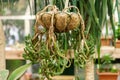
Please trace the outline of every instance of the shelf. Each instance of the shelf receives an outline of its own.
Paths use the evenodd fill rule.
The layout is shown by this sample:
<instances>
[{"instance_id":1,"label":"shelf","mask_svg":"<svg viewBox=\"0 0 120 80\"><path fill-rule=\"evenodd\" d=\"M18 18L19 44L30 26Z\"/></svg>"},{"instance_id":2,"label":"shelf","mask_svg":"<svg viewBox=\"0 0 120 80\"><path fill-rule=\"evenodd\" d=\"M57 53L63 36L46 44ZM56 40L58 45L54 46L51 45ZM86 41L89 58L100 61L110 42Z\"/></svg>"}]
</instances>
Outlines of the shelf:
<instances>
[{"instance_id":1,"label":"shelf","mask_svg":"<svg viewBox=\"0 0 120 80\"><path fill-rule=\"evenodd\" d=\"M16 48L7 48L5 49L6 59L23 59L22 55L24 52L23 48L18 48L20 49ZM102 46L101 48L101 52L100 57L101 57L106 54L110 54L113 58L120 58L120 48L116 48L112 46ZM73 51L69 53L72 54L67 56L67 57L71 57L70 56L73 58L74 58L74 54ZM93 56L95 56L96 59L97 57L97 53Z\"/></svg>"},{"instance_id":2,"label":"shelf","mask_svg":"<svg viewBox=\"0 0 120 80\"><path fill-rule=\"evenodd\" d=\"M101 49L100 57L101 57L108 54L112 56L114 58L120 58L120 48L116 48L112 46L102 46ZM97 52L95 55L95 58L97 58Z\"/></svg>"},{"instance_id":3,"label":"shelf","mask_svg":"<svg viewBox=\"0 0 120 80\"><path fill-rule=\"evenodd\" d=\"M23 48L16 48L6 47L5 50L5 55L6 59L12 59L10 60L15 59L21 59L22 60L23 59L22 55L24 52Z\"/></svg>"},{"instance_id":4,"label":"shelf","mask_svg":"<svg viewBox=\"0 0 120 80\"><path fill-rule=\"evenodd\" d=\"M54 80L74 80L75 77L73 76L65 76L67 75L63 76L61 75L59 76L55 76L51 78Z\"/></svg>"}]
</instances>

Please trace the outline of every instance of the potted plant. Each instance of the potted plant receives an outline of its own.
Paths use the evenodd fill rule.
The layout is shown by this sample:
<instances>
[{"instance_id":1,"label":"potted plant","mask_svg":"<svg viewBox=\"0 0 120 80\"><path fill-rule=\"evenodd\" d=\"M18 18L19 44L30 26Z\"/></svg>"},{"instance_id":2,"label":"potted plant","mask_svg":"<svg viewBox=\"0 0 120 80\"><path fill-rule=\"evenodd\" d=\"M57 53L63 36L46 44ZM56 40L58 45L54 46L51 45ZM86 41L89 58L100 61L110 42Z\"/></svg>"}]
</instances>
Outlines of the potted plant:
<instances>
[{"instance_id":1,"label":"potted plant","mask_svg":"<svg viewBox=\"0 0 120 80\"><path fill-rule=\"evenodd\" d=\"M103 27L101 35L101 46L111 46L112 44L111 45L112 41L112 33L110 32L112 32L109 26L107 26L107 25ZM108 27L108 29L105 28ZM109 31L109 32L108 33L108 31Z\"/></svg>"},{"instance_id":2,"label":"potted plant","mask_svg":"<svg viewBox=\"0 0 120 80\"><path fill-rule=\"evenodd\" d=\"M111 56L107 54L108 55L104 55L101 59L101 63L102 63L97 71L98 77L99 75L99 80L117 80L118 76L118 70L114 64L112 64L112 61L114 61L113 57L111 57Z\"/></svg>"},{"instance_id":3,"label":"potted plant","mask_svg":"<svg viewBox=\"0 0 120 80\"><path fill-rule=\"evenodd\" d=\"M107 38L101 37L101 46L110 46L111 44L112 38L110 37L105 37Z\"/></svg>"},{"instance_id":4,"label":"potted plant","mask_svg":"<svg viewBox=\"0 0 120 80\"><path fill-rule=\"evenodd\" d=\"M116 30L116 48L120 48L120 24L118 24L118 28Z\"/></svg>"}]
</instances>

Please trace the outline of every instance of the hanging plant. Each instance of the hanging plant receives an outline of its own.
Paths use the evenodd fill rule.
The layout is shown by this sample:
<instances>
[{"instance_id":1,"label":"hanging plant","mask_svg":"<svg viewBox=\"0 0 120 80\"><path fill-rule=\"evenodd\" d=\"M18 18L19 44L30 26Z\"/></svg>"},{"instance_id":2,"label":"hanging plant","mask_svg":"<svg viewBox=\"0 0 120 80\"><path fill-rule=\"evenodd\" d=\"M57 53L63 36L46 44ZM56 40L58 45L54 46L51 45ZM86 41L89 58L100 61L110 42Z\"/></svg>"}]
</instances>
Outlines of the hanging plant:
<instances>
[{"instance_id":1,"label":"hanging plant","mask_svg":"<svg viewBox=\"0 0 120 80\"><path fill-rule=\"evenodd\" d=\"M20 71L20 69L19 69L12 73L16 74L19 70L21 74L18 76L22 75L31 64L40 64L40 68L39 72L41 76L40 79L43 80L46 78L49 80L51 80L51 77L59 74L63 73L64 69L69 67L71 64L71 62L69 58L67 57L69 48L70 49L79 49L76 47L81 47L81 45L79 44L77 45L77 39L78 41L80 44L83 39L84 43L83 41L82 43L86 45L84 46L88 49L84 34L84 22L81 16L77 7L73 6L66 8L62 11L58 11L60 10L56 6L52 6L48 5L41 11L36 14L35 35L32 37L30 35L25 38L25 45L26 45L24 49L25 53L23 55L24 59L29 60L31 61L30 65L24 67L27 67L23 70L25 71ZM75 8L77 11L77 13L66 12L69 9L71 8ZM14 75L14 79L17 79L18 77L19 76L15 77ZM75 34L75 36L70 36L71 34ZM49 8L50 11L46 11ZM76 43L73 41L76 40ZM75 37L78 36L80 37ZM61 39L62 37L62 41ZM12 77L11 75L10 77Z\"/></svg>"},{"instance_id":2,"label":"hanging plant","mask_svg":"<svg viewBox=\"0 0 120 80\"><path fill-rule=\"evenodd\" d=\"M64 32L70 32L68 31L73 30L80 26L81 17L79 13L79 11L76 7L72 6L63 10L64 11L59 11L57 7L55 6L48 5L41 11L37 13L36 18L35 30L35 34L32 38L31 36L27 36L26 39L25 44L26 42L26 47L24 49L25 52L24 57L26 60L30 60L33 64L35 63L39 63L40 65L40 74L43 76L40 78L44 80L46 78L50 80L51 78L49 77L63 73L64 69L69 67L71 65L71 61L70 60L67 56L66 54L67 54L68 47L67 47L69 42L68 41L70 40L67 40L66 33ZM78 12L76 13L67 12L66 10L70 8L74 8L77 9ZM64 38L62 42L58 39L60 35L64 35ZM47 11L48 8L51 11Z\"/></svg>"}]
</instances>

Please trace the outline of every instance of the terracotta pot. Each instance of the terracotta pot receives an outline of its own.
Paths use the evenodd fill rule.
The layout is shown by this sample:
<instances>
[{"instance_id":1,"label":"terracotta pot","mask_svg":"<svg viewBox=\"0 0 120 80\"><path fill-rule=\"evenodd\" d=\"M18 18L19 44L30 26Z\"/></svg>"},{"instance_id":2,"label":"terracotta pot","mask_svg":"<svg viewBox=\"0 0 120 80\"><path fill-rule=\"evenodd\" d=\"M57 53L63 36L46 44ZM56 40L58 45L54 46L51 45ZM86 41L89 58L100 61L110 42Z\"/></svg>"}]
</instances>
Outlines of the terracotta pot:
<instances>
[{"instance_id":1,"label":"terracotta pot","mask_svg":"<svg viewBox=\"0 0 120 80\"><path fill-rule=\"evenodd\" d=\"M119 73L117 72L118 73L106 72L97 72L99 79L100 80L117 80L118 78Z\"/></svg>"},{"instance_id":2,"label":"terracotta pot","mask_svg":"<svg viewBox=\"0 0 120 80\"><path fill-rule=\"evenodd\" d=\"M101 46L110 46L111 44L112 38L101 38Z\"/></svg>"},{"instance_id":3,"label":"terracotta pot","mask_svg":"<svg viewBox=\"0 0 120 80\"><path fill-rule=\"evenodd\" d=\"M116 43L116 48L120 48L120 40L117 40Z\"/></svg>"}]
</instances>

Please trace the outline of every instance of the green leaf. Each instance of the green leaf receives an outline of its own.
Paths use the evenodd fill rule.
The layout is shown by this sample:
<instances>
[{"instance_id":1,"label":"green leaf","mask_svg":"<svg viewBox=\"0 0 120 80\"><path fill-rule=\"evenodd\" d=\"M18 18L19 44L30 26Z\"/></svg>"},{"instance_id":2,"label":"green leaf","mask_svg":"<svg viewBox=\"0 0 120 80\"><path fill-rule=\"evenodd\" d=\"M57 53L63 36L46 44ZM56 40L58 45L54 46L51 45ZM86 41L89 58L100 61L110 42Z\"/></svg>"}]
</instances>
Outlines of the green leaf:
<instances>
[{"instance_id":1,"label":"green leaf","mask_svg":"<svg viewBox=\"0 0 120 80\"><path fill-rule=\"evenodd\" d=\"M21 76L22 76L27 69L31 66L31 63L27 64L26 64L16 69L16 70L12 72L8 79L9 80L16 80Z\"/></svg>"},{"instance_id":2,"label":"green leaf","mask_svg":"<svg viewBox=\"0 0 120 80\"><path fill-rule=\"evenodd\" d=\"M89 0L90 5L94 19L97 25L99 26L99 20L96 13L94 5L94 0Z\"/></svg>"},{"instance_id":3,"label":"green leaf","mask_svg":"<svg viewBox=\"0 0 120 80\"><path fill-rule=\"evenodd\" d=\"M120 1L118 0L116 0L116 4L118 16L118 20L120 24Z\"/></svg>"},{"instance_id":4,"label":"green leaf","mask_svg":"<svg viewBox=\"0 0 120 80\"><path fill-rule=\"evenodd\" d=\"M102 9L101 14L102 12L101 17L102 19L101 22L102 27L104 22L105 22L105 18L107 13L107 0L102 0Z\"/></svg>"},{"instance_id":5,"label":"green leaf","mask_svg":"<svg viewBox=\"0 0 120 80\"><path fill-rule=\"evenodd\" d=\"M7 79L9 72L8 70L1 70L0 73L0 80L7 80Z\"/></svg>"}]
</instances>

